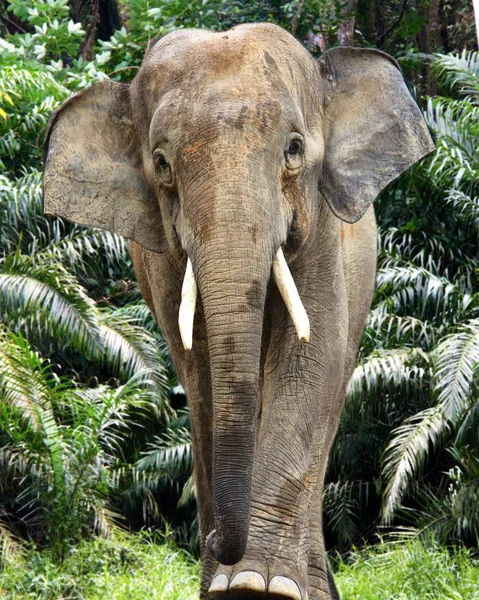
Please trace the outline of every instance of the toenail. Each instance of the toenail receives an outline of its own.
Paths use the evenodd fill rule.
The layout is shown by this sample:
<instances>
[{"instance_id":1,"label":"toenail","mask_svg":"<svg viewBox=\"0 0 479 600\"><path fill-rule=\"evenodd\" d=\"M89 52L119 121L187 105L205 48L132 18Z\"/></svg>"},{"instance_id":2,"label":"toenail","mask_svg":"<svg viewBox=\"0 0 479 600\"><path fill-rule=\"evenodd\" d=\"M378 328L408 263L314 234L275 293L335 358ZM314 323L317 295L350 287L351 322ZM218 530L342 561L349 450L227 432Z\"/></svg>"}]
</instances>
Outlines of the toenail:
<instances>
[{"instance_id":1,"label":"toenail","mask_svg":"<svg viewBox=\"0 0 479 600\"><path fill-rule=\"evenodd\" d=\"M244 571L236 574L230 584L229 590L237 590L241 589L253 591L258 592L266 592L266 584L265 580L261 574L257 572L253 571Z\"/></svg>"},{"instance_id":2,"label":"toenail","mask_svg":"<svg viewBox=\"0 0 479 600\"><path fill-rule=\"evenodd\" d=\"M268 593L274 595L281 595L288 598L292 600L301 600L301 593L299 588L297 584L292 580L286 577L282 576L276 576L271 579L268 588Z\"/></svg>"},{"instance_id":3,"label":"toenail","mask_svg":"<svg viewBox=\"0 0 479 600\"><path fill-rule=\"evenodd\" d=\"M218 574L214 579L209 589L209 593L220 592L227 592L228 588L229 581L227 575L223 574Z\"/></svg>"}]
</instances>

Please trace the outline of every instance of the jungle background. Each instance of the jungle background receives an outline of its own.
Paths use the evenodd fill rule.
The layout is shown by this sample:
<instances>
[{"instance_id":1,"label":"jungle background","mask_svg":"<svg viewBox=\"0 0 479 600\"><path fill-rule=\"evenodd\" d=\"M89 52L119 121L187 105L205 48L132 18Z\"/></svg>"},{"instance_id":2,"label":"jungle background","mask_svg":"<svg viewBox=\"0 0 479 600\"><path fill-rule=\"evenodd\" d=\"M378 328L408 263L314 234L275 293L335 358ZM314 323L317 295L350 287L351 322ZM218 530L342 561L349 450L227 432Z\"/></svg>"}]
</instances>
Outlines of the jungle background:
<instances>
[{"instance_id":1,"label":"jungle background","mask_svg":"<svg viewBox=\"0 0 479 600\"><path fill-rule=\"evenodd\" d=\"M115 598L157 597L164 600L194 596L197 577L198 540L188 408L162 337L138 291L126 242L117 236L42 214L42 145L50 113L70 95L99 80L131 81L146 50L159 37L180 26L224 30L241 22L273 21L293 33L315 56L337 44L379 48L395 56L436 140L437 152L390 185L376 203L379 226L379 260L376 291L340 428L330 457L324 501L324 530L345 598L477 598L479 523L479 60L472 2L464 0L297 0L285 3L272 0L0 0L0 569L0 589L7 598L98 598L106 593ZM439 576L430 579L433 572L444 572L444 595L438 594ZM366 590L378 568L381 581Z\"/></svg>"}]
</instances>

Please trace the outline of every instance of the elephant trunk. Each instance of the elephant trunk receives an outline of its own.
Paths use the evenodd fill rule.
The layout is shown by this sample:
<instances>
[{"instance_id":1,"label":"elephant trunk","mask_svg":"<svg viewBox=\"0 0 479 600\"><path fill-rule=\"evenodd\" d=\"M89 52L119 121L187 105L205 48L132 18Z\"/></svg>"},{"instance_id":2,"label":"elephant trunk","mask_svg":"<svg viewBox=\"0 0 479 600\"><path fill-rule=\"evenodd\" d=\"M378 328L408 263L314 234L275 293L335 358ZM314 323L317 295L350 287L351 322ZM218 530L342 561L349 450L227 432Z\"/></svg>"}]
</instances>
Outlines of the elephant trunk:
<instances>
[{"instance_id":1,"label":"elephant trunk","mask_svg":"<svg viewBox=\"0 0 479 600\"><path fill-rule=\"evenodd\" d=\"M263 256L249 248L229 249L224 257L219 256L231 239L221 244L218 252L210 248L211 256L201 269L200 288L206 320L212 379L214 426L213 431L213 497L215 517L215 532L210 535L208 542L209 549L220 563L228 565L238 562L245 553L249 526L252 471L258 404L260 356L264 308L267 285L271 269L272 256Z\"/></svg>"},{"instance_id":2,"label":"elephant trunk","mask_svg":"<svg viewBox=\"0 0 479 600\"><path fill-rule=\"evenodd\" d=\"M271 273L274 253L278 243L271 234L271 213L265 207L264 197L260 198L254 191L246 192L243 179L242 198L236 194L214 194L221 209L212 214L205 207L204 214L198 201L189 213L190 223L206 220L209 231L202 230L203 237L190 237L186 246L202 302L206 325L211 371L213 403L213 473L212 477L215 529L208 537L208 549L221 564L230 565L239 561L245 553L249 530L252 472L258 408L259 375L264 308L267 288Z\"/></svg>"}]
</instances>

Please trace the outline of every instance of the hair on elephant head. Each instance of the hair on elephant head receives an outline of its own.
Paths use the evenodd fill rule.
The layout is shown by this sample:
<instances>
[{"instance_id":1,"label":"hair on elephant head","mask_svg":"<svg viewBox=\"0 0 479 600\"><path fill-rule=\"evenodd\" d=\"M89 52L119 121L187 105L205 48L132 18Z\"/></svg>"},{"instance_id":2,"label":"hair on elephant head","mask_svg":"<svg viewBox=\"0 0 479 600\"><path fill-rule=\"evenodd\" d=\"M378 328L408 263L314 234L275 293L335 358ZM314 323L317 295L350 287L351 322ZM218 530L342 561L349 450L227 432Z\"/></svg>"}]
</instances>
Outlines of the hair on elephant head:
<instances>
[{"instance_id":1,"label":"hair on elephant head","mask_svg":"<svg viewBox=\"0 0 479 600\"><path fill-rule=\"evenodd\" d=\"M374 216L358 222L383 188L434 148L420 112L408 91L396 61L380 51L335 47L316 61L290 34L272 24L241 25L227 32L215 33L204 30L179 30L160 40L148 53L131 85L102 81L67 100L53 115L46 142L45 211L85 225L109 229L135 242L134 257L142 291L163 327L191 407L199 509L203 534L214 528L208 540L213 556L224 566L246 561L242 572L220 571L209 590L211 572L201 594L221 598L236 587L305 600L309 590L321 587L307 572L322 546L312 531L287 547L276 541L289 531L305 531L305 516L320 495L326 455L335 430L370 299L374 275ZM279 519L280 525L261 525L269 506L276 506L268 519ZM324 582L327 590L324 556L320 556ZM275 419L282 419L283 426L275 430Z\"/></svg>"}]
</instances>

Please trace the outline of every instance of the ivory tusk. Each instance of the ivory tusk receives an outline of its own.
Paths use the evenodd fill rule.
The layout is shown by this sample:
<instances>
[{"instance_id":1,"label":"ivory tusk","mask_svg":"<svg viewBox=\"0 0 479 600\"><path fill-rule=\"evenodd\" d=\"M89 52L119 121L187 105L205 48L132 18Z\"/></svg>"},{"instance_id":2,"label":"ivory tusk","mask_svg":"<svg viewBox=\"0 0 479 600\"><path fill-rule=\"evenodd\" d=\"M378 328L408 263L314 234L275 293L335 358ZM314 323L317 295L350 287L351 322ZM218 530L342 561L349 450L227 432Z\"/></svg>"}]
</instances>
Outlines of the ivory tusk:
<instances>
[{"instance_id":1,"label":"ivory tusk","mask_svg":"<svg viewBox=\"0 0 479 600\"><path fill-rule=\"evenodd\" d=\"M299 294L281 248L280 246L273 261L273 274L275 281L294 324L298 337L301 342L309 342L310 336L310 325L308 316L299 296Z\"/></svg>"},{"instance_id":2,"label":"ivory tusk","mask_svg":"<svg viewBox=\"0 0 479 600\"><path fill-rule=\"evenodd\" d=\"M185 275L182 287L178 321L181 339L185 350L191 350L193 339L193 326L197 295L197 286L194 275L191 261L188 257Z\"/></svg>"}]
</instances>

